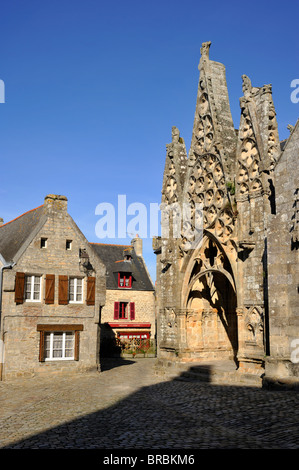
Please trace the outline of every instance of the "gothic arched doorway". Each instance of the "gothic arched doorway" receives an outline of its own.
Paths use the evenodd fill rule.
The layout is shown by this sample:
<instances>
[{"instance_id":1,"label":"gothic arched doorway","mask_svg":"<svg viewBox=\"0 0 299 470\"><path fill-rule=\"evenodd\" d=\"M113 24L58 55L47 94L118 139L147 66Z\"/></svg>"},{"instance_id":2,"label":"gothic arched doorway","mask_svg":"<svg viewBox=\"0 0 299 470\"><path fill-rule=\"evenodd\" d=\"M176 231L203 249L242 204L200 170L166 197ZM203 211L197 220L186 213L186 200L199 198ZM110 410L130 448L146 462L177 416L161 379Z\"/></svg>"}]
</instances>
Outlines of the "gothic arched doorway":
<instances>
[{"instance_id":1,"label":"gothic arched doorway","mask_svg":"<svg viewBox=\"0 0 299 470\"><path fill-rule=\"evenodd\" d=\"M186 291L184 304L187 312L186 321L186 345L189 351L193 351L198 358L209 359L233 359L237 364L238 340L238 330L236 310L237 306L237 298L233 274L230 264L221 246L214 239L206 238L198 254L191 261L192 267Z\"/></svg>"}]
</instances>

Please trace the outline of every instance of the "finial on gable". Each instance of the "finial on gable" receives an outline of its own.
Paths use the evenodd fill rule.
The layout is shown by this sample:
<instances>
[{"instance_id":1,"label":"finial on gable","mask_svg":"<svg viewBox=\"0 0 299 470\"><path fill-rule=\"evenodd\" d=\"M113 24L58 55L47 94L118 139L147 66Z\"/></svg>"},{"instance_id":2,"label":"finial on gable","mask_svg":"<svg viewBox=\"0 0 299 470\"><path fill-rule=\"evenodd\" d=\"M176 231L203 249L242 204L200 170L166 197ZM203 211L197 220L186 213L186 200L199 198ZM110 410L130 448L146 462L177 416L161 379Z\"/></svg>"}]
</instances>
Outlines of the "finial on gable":
<instances>
[{"instance_id":1,"label":"finial on gable","mask_svg":"<svg viewBox=\"0 0 299 470\"><path fill-rule=\"evenodd\" d=\"M203 57L209 59L209 50L211 45L211 41L206 42L202 43L202 46L200 50L202 58Z\"/></svg>"},{"instance_id":2,"label":"finial on gable","mask_svg":"<svg viewBox=\"0 0 299 470\"><path fill-rule=\"evenodd\" d=\"M172 129L172 142L175 143L179 142L180 134L179 129L175 126L173 126Z\"/></svg>"},{"instance_id":3,"label":"finial on gable","mask_svg":"<svg viewBox=\"0 0 299 470\"><path fill-rule=\"evenodd\" d=\"M203 42L200 50L201 54L201 56L198 68L199 68L200 71L200 66L201 64L209 61L209 50L211 45L211 41L207 41L209 42Z\"/></svg>"},{"instance_id":4,"label":"finial on gable","mask_svg":"<svg viewBox=\"0 0 299 470\"><path fill-rule=\"evenodd\" d=\"M252 86L251 81L247 75L243 74L242 77L242 90L244 94L245 97L249 96L251 94Z\"/></svg>"}]
</instances>

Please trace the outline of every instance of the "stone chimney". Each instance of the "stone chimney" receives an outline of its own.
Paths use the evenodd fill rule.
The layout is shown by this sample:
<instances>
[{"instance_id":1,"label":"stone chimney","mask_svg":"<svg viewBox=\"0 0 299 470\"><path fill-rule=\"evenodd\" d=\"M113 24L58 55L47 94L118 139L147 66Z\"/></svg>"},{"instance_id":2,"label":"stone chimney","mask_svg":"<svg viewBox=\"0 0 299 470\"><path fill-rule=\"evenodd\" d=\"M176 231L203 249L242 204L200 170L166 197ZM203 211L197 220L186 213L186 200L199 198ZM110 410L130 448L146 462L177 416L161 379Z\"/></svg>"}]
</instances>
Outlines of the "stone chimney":
<instances>
[{"instance_id":1,"label":"stone chimney","mask_svg":"<svg viewBox=\"0 0 299 470\"><path fill-rule=\"evenodd\" d=\"M4 222L3 218L0 217L0 228L4 223Z\"/></svg>"},{"instance_id":2,"label":"stone chimney","mask_svg":"<svg viewBox=\"0 0 299 470\"><path fill-rule=\"evenodd\" d=\"M62 195L61 195L50 194L45 197L44 202L44 208L45 212L50 213L66 213L67 211L67 197Z\"/></svg>"},{"instance_id":3,"label":"stone chimney","mask_svg":"<svg viewBox=\"0 0 299 470\"><path fill-rule=\"evenodd\" d=\"M142 256L142 250L143 246L142 239L138 236L140 235L136 234L136 237L131 240L131 245L132 245L137 256Z\"/></svg>"}]
</instances>

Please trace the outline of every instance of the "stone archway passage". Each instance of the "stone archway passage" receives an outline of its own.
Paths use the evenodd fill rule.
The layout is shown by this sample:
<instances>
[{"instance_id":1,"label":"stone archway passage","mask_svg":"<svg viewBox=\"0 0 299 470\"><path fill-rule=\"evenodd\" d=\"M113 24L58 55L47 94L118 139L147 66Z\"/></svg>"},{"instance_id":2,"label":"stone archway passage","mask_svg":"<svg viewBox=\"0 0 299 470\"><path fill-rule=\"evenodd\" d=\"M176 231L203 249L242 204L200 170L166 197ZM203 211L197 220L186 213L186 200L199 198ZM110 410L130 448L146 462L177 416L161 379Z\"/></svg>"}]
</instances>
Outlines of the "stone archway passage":
<instances>
[{"instance_id":1,"label":"stone archway passage","mask_svg":"<svg viewBox=\"0 0 299 470\"><path fill-rule=\"evenodd\" d=\"M237 300L233 286L227 276L222 272L210 269L193 277L190 287L187 302L187 309L186 334L187 346L189 350L197 351L200 357L207 359L232 359L236 360L238 348L238 330L236 310Z\"/></svg>"}]
</instances>

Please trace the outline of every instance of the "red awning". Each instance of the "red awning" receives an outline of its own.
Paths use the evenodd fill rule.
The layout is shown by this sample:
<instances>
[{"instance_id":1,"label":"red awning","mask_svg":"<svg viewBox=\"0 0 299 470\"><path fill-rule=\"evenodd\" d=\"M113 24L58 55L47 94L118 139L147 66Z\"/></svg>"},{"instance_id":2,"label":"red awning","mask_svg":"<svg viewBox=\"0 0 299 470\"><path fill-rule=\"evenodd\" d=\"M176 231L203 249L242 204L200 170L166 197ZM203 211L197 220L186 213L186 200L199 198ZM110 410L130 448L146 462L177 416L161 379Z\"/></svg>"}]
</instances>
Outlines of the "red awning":
<instances>
[{"instance_id":1,"label":"red awning","mask_svg":"<svg viewBox=\"0 0 299 470\"><path fill-rule=\"evenodd\" d=\"M131 323L117 322L108 322L108 325L112 328L149 328L151 327L151 323L137 323L129 322Z\"/></svg>"}]
</instances>

